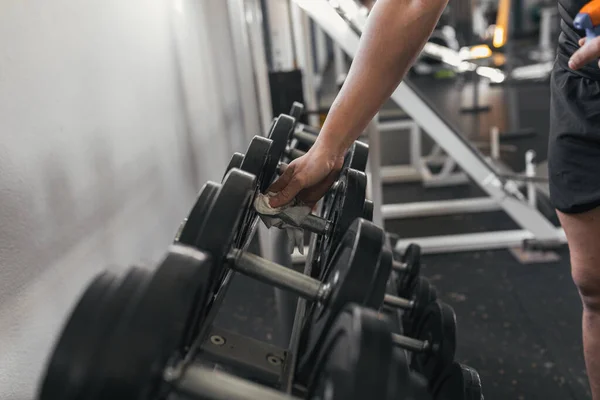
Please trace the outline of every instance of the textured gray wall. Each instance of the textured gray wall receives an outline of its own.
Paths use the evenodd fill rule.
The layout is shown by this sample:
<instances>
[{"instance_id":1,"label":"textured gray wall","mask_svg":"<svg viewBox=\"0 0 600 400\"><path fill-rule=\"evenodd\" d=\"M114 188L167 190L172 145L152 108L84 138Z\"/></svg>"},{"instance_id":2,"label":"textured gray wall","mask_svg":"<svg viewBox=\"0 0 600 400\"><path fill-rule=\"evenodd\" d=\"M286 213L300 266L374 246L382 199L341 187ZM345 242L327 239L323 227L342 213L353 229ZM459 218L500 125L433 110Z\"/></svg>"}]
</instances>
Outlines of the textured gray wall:
<instances>
[{"instance_id":1,"label":"textured gray wall","mask_svg":"<svg viewBox=\"0 0 600 400\"><path fill-rule=\"evenodd\" d=\"M192 203L196 192L206 179L219 180L232 152L242 150L253 132L246 131L239 98L243 90L236 71L226 2L221 0L3 0L0 15L0 398L4 400L32 399L46 358L67 315L85 285L97 271L111 265L113 269L132 264L150 264L160 258ZM247 105L246 112L257 112Z\"/></svg>"}]
</instances>

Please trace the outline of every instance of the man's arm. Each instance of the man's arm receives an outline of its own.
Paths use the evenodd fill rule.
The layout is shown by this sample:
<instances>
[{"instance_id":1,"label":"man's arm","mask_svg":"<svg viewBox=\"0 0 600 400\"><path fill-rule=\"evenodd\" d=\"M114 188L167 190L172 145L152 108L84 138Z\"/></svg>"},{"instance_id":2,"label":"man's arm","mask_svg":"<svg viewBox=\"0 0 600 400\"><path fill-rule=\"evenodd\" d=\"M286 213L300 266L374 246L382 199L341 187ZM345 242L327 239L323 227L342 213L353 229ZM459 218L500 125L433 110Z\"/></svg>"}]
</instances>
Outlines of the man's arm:
<instances>
[{"instance_id":1,"label":"man's arm","mask_svg":"<svg viewBox=\"0 0 600 400\"><path fill-rule=\"evenodd\" d=\"M378 0L372 9L360 42L359 48L344 84L333 104L319 136L317 143L338 154L343 154L360 135L382 105L390 96L401 81L431 34L448 0Z\"/></svg>"},{"instance_id":2,"label":"man's arm","mask_svg":"<svg viewBox=\"0 0 600 400\"><path fill-rule=\"evenodd\" d=\"M368 18L357 52L343 86L336 98L316 142L308 153L292 162L282 176L269 189L277 195L270 200L271 206L278 207L288 203L300 192L300 198L309 203L316 202L327 190L337 177L336 170L340 168L344 153L359 136L382 105L397 87L431 34L445 7L448 0L377 0Z\"/></svg>"}]
</instances>

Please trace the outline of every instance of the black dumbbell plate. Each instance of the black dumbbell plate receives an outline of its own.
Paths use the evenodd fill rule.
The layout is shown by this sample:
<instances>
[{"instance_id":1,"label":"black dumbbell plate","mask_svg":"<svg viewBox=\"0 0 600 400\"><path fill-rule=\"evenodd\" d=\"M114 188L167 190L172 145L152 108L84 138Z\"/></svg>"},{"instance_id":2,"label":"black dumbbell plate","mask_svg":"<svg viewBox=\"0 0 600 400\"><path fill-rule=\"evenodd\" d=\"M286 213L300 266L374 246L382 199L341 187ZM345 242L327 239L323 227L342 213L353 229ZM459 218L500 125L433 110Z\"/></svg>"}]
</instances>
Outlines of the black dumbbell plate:
<instances>
[{"instance_id":1,"label":"black dumbbell plate","mask_svg":"<svg viewBox=\"0 0 600 400\"><path fill-rule=\"evenodd\" d=\"M218 183L208 181L202 188L193 207L188 216L181 225L180 230L175 240L177 242L188 245L194 245L202 224L206 217L206 214L209 210L220 187Z\"/></svg>"},{"instance_id":2,"label":"black dumbbell plate","mask_svg":"<svg viewBox=\"0 0 600 400\"><path fill-rule=\"evenodd\" d=\"M293 133L295 121L292 117L282 114L275 121L270 132L269 137L272 141L268 157L264 166L264 178L260 185L260 191L264 194L278 173L279 163L284 155L287 144L289 139Z\"/></svg>"},{"instance_id":3,"label":"black dumbbell plate","mask_svg":"<svg viewBox=\"0 0 600 400\"><path fill-rule=\"evenodd\" d=\"M304 113L304 106L303 104L298 102L294 102L291 107L289 115L295 119L297 122L301 118Z\"/></svg>"},{"instance_id":4,"label":"black dumbbell plate","mask_svg":"<svg viewBox=\"0 0 600 400\"><path fill-rule=\"evenodd\" d=\"M363 211L363 215L362 218L372 222L373 220L374 205L372 201L370 200L365 200Z\"/></svg>"},{"instance_id":5,"label":"black dumbbell plate","mask_svg":"<svg viewBox=\"0 0 600 400\"><path fill-rule=\"evenodd\" d=\"M198 300L201 296L210 267L207 257L202 253L189 247L173 246L163 261L151 277L138 281L138 287L126 306L130 311L124 314L120 322L113 332L110 343L105 350L106 357L104 365L106 378L100 398L125 399L157 398L156 394L161 392L162 380L162 372L169 361L176 362L184 356L197 331Z\"/></svg>"},{"instance_id":6,"label":"black dumbbell plate","mask_svg":"<svg viewBox=\"0 0 600 400\"><path fill-rule=\"evenodd\" d=\"M231 169L236 168L240 168L244 159L244 154L237 152L235 152L232 156L229 163L223 176L223 180L227 174Z\"/></svg>"},{"instance_id":7,"label":"black dumbbell plate","mask_svg":"<svg viewBox=\"0 0 600 400\"><path fill-rule=\"evenodd\" d=\"M322 216L331 222L331 232L326 235L322 235L321 240L317 242L319 247L316 250L320 264L319 272L321 276L326 272L325 268L328 263L331 256L346 232L355 219L362 217L364 209L366 192L367 179L365 174L355 170L349 169L339 178L329 203L323 205Z\"/></svg>"},{"instance_id":8,"label":"black dumbbell plate","mask_svg":"<svg viewBox=\"0 0 600 400\"><path fill-rule=\"evenodd\" d=\"M373 291L369 284L364 284L371 282L383 249L384 237L384 231L367 221L358 218L349 229L337 249L333 257L323 281L331 285L331 295L326 304L312 304L308 309L300 340L299 351L301 355L298 366L298 375L305 382L315 363L315 359L319 352L324 337L342 309L348 304L353 303L380 306L373 299L369 298ZM379 277L385 281L388 277Z\"/></svg>"},{"instance_id":9,"label":"black dumbbell plate","mask_svg":"<svg viewBox=\"0 0 600 400\"><path fill-rule=\"evenodd\" d=\"M74 308L58 339L46 368L46 374L42 381L37 399L44 400L74 400L81 399L86 386L89 375L93 373L94 364L97 354L101 350L99 346L108 333L106 317L111 316L101 312L102 308L107 305L110 293L116 288L118 280L114 274L104 272L97 275L88 286Z\"/></svg>"},{"instance_id":10,"label":"black dumbbell plate","mask_svg":"<svg viewBox=\"0 0 600 400\"><path fill-rule=\"evenodd\" d=\"M427 341L433 346L433 351L427 351L420 353L415 353L412 362L413 369L421 374L431 383L436 382L446 368L451 365L454 360L456 348L456 317L452 308L448 305L439 301L435 301L426 308L419 324L413 332L416 339L423 341Z\"/></svg>"},{"instance_id":11,"label":"black dumbbell plate","mask_svg":"<svg viewBox=\"0 0 600 400\"><path fill-rule=\"evenodd\" d=\"M197 336L202 322L199 317L203 314L200 304L204 290L207 286L211 270L211 264L206 254L186 246L175 245L171 247L167 255L155 271L142 299L138 312L148 317L155 315L150 319L144 321L136 327L139 331L145 330L143 322L167 327L162 343L164 348L176 350L182 355L186 354L190 346ZM161 318L165 318L165 323L158 323Z\"/></svg>"},{"instance_id":12,"label":"black dumbbell plate","mask_svg":"<svg viewBox=\"0 0 600 400\"><path fill-rule=\"evenodd\" d=\"M414 327L419 325L420 318L424 315L425 310L427 306L437 300L437 293L435 289L431 284L427 278L420 276L417 280L416 284L414 287L414 291L410 297L414 303L414 308L404 311L402 319L403 321L403 332L407 335L411 335Z\"/></svg>"},{"instance_id":13,"label":"black dumbbell plate","mask_svg":"<svg viewBox=\"0 0 600 400\"><path fill-rule=\"evenodd\" d=\"M375 311L353 305L349 306L339 313L338 317L327 333L313 369L313 373L308 386L308 398L316 398L333 400L386 399L388 391L388 378L393 367L392 346L388 322L380 319Z\"/></svg>"},{"instance_id":14,"label":"black dumbbell plate","mask_svg":"<svg viewBox=\"0 0 600 400\"><path fill-rule=\"evenodd\" d=\"M399 348L393 348L393 354L394 360L388 381L389 383L389 391L386 400L413 399L431 399L427 382L421 375L417 374L410 370L407 358L406 352Z\"/></svg>"},{"instance_id":15,"label":"black dumbbell plate","mask_svg":"<svg viewBox=\"0 0 600 400\"><path fill-rule=\"evenodd\" d=\"M100 347L100 351L94 367L95 372L89 381L89 390L84 398L89 399L120 398L112 395L115 386L119 385L123 375L128 372L123 368L127 363L128 351L135 342L146 340L145 336L127 336L123 339L123 331L127 329L128 321L132 318L135 307L143 288L149 281L151 274L149 270L136 267L132 267L127 271L122 283L114 293L110 301L112 310L110 314L112 319L106 326L107 332L106 337ZM105 309L106 315L110 312Z\"/></svg>"},{"instance_id":16,"label":"black dumbbell plate","mask_svg":"<svg viewBox=\"0 0 600 400\"><path fill-rule=\"evenodd\" d=\"M108 282L99 276L88 289L84 297L85 301L80 302L71 316L66 330L62 333L60 342L65 344L60 351L54 352L48 375L53 377L45 381L40 399L97 399L102 398L102 391L112 371L110 363L112 359L107 350L111 349L111 343L115 331L124 317L130 310L128 306L130 300L135 297L139 282L147 276L146 272L138 268L131 268L122 279L112 279ZM58 385L62 385L62 394L52 393L46 389L46 385L58 390ZM50 370L62 364L67 365L69 369L56 372ZM84 321L83 312L93 316L93 320ZM105 294L98 296L98 293L103 290ZM58 363L54 363L54 359L60 359ZM76 325L77 333L73 332ZM74 338L75 333L78 337Z\"/></svg>"},{"instance_id":17,"label":"black dumbbell plate","mask_svg":"<svg viewBox=\"0 0 600 400\"><path fill-rule=\"evenodd\" d=\"M254 136L246 153L240 169L245 172L252 174L256 177L256 186L254 195L258 194L258 191L262 185L261 182L265 179L264 170L265 163L269 157L269 153L273 142L269 139L258 136ZM245 215L241 231L237 239L236 244L240 247L242 247L253 231L257 214L252 206Z\"/></svg>"},{"instance_id":18,"label":"black dumbbell plate","mask_svg":"<svg viewBox=\"0 0 600 400\"><path fill-rule=\"evenodd\" d=\"M368 296L370 303L365 303L364 305L370 308L378 309L382 306L388 284L390 274L392 270L393 254L391 250L387 245L385 241L385 235L384 237L384 241L378 262L376 264L372 269L372 276L369 287L371 291Z\"/></svg>"},{"instance_id":19,"label":"black dumbbell plate","mask_svg":"<svg viewBox=\"0 0 600 400\"><path fill-rule=\"evenodd\" d=\"M214 295L223 282L226 270L226 258L229 252L235 245L241 232L245 229L244 218L252 206L252 199L256 185L254 176L238 169L233 169L229 173L210 204L195 240L194 247L208 253L211 257L213 262L209 281L205 293L205 297L201 303L206 312Z\"/></svg>"},{"instance_id":20,"label":"black dumbbell plate","mask_svg":"<svg viewBox=\"0 0 600 400\"><path fill-rule=\"evenodd\" d=\"M355 141L351 148L351 151L346 155L344 166L361 172L365 172L366 170L368 159L369 149L368 145L364 143L359 141Z\"/></svg>"},{"instance_id":21,"label":"black dumbbell plate","mask_svg":"<svg viewBox=\"0 0 600 400\"><path fill-rule=\"evenodd\" d=\"M483 396L481 380L478 373L472 368L455 361L445 372L433 391L435 400L482 400Z\"/></svg>"},{"instance_id":22,"label":"black dumbbell plate","mask_svg":"<svg viewBox=\"0 0 600 400\"><path fill-rule=\"evenodd\" d=\"M267 138L259 136L254 136L250 143L250 144L239 168L243 171L247 172L257 177L257 182L260 182L263 176L265 163L268 157L273 141Z\"/></svg>"},{"instance_id":23,"label":"black dumbbell plate","mask_svg":"<svg viewBox=\"0 0 600 400\"><path fill-rule=\"evenodd\" d=\"M414 289L417 279L420 274L420 267L421 253L420 246L411 243L406 249L401 258L401 262L409 266L408 270L397 274L398 277L396 281L398 290L398 295L401 297L410 297L411 293Z\"/></svg>"}]
</instances>

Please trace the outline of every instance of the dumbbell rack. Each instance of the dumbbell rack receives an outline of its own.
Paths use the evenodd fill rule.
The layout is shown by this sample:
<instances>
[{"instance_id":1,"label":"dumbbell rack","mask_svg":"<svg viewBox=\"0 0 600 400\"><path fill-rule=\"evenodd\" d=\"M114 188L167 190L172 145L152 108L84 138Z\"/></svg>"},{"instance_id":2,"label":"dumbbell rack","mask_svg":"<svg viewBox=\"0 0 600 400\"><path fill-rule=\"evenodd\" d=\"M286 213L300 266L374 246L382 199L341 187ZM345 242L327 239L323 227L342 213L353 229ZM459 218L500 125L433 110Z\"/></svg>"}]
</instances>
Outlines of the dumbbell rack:
<instances>
[{"instance_id":1,"label":"dumbbell rack","mask_svg":"<svg viewBox=\"0 0 600 400\"><path fill-rule=\"evenodd\" d=\"M369 378L354 388L365 393L377 388L381 393L373 398L406 398L413 391L425 394L456 392L455 383L463 384L462 397L472 394L454 357L456 348L456 317L451 307L440 302L426 280L419 277L419 253L417 245L398 260L392 252L391 237L370 221L372 209L365 197L367 179L364 170L368 153L364 144L354 143L345 160L345 169L321 203L318 216L310 216L314 223L303 225L312 232L307 260L302 274L246 251L259 225L258 215L253 208L253 199L272 182L285 155L284 149L294 127L294 118L282 114L274 123L269 139L256 136L251 142L238 167L239 156L233 156L222 183L206 182L165 257L153 271L133 267L120 277L105 271L94 278L78 302L61 335L44 377L40 399L47 400L66 397L81 400L92 394L97 398L140 398L161 393L190 394L195 398L223 399L230 395L237 399L253 400L246 389L262 398L289 399L283 393L299 399L317 395L333 384L338 394L348 390L346 380L320 374L323 370L341 368L343 377L355 379L363 374ZM297 302L290 343L285 349L221 329L213 324L230 286L234 271L299 295L304 299ZM355 360L339 360L349 347L356 353ZM212 379L233 385L220 390ZM361 395L345 393L343 398L365 398ZM480 392L479 377L474 384Z\"/></svg>"}]
</instances>

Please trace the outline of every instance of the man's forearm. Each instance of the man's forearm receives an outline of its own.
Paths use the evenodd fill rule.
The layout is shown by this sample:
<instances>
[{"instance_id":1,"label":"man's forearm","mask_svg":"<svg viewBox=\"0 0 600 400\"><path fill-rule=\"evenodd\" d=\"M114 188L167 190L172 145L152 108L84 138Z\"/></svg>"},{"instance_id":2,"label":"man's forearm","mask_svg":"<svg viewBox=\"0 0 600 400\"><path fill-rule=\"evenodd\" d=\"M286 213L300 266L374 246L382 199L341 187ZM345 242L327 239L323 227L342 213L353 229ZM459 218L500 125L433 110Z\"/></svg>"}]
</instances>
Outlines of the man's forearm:
<instances>
[{"instance_id":1,"label":"man's forearm","mask_svg":"<svg viewBox=\"0 0 600 400\"><path fill-rule=\"evenodd\" d=\"M381 106L394 91L412 64L433 30L448 0L378 0L372 10L361 39L358 51L354 59L343 87L334 102L319 136L317 143L334 152L341 154L357 139Z\"/></svg>"}]
</instances>

